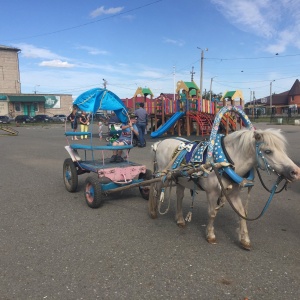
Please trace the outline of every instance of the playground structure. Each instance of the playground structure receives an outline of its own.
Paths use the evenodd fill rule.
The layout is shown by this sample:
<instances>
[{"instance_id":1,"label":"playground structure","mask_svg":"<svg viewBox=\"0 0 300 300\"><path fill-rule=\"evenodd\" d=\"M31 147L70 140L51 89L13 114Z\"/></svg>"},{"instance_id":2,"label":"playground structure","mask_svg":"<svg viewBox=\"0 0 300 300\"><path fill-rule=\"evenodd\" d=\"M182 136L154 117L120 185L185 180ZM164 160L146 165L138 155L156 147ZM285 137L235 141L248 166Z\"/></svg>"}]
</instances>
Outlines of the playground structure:
<instances>
[{"instance_id":1,"label":"playground structure","mask_svg":"<svg viewBox=\"0 0 300 300\"><path fill-rule=\"evenodd\" d=\"M210 135L215 117L215 116L222 107L230 105L243 109L243 96L242 92L238 90L234 91L226 91L221 99L215 99L209 100L200 98L200 90L194 81L189 82L179 81L177 83L176 94L171 94L161 93L159 97L153 99L153 92L148 88L144 88L138 87L132 99L123 99L124 104L131 110L135 110L138 106L137 104L143 102L148 113L150 123L151 137L155 138L167 133L180 136L184 134L190 136L194 131L197 136ZM242 127L243 123L233 112L228 112L224 114L221 123L221 129L227 133L236 130L238 126Z\"/></svg>"}]
</instances>

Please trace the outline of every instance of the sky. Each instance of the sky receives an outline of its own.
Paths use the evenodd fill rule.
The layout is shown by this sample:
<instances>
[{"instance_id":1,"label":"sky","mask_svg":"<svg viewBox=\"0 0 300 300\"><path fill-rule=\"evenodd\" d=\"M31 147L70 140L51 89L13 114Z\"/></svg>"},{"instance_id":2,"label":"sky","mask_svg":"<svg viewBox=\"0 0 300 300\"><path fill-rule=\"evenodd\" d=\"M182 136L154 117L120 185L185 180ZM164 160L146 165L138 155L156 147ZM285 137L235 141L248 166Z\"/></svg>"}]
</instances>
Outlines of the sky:
<instances>
[{"instance_id":1,"label":"sky","mask_svg":"<svg viewBox=\"0 0 300 300\"><path fill-rule=\"evenodd\" d=\"M201 55L203 55L203 91L211 91L216 94L241 89L246 103L254 93L256 99L270 95L270 87L272 93L281 93L290 89L296 79L300 79L300 8L298 0L183 0L63 0L41 1L33 0L1 0L0 45L15 47L21 49L19 60L22 93L61 94L72 94L74 98L89 89L103 86L105 79L107 88L122 98L132 98L138 87L150 88L155 97L163 93L174 93L178 81L191 81L192 75L196 84L200 87L201 69Z\"/></svg>"}]
</instances>

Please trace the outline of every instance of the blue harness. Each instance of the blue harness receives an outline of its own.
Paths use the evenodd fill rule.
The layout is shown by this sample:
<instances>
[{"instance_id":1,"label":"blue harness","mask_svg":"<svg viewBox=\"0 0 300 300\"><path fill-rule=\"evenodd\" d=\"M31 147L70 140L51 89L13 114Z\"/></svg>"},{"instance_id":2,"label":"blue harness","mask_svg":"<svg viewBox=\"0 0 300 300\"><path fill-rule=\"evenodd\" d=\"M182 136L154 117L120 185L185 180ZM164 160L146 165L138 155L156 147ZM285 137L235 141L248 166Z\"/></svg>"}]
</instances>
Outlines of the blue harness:
<instances>
[{"instance_id":1,"label":"blue harness","mask_svg":"<svg viewBox=\"0 0 300 300\"><path fill-rule=\"evenodd\" d=\"M186 163L197 164L204 164L206 160L207 154L207 149L210 142L205 140L199 143L195 142L191 142L187 140L182 140L181 144L179 145L177 150L180 151L172 166L172 170L177 168L183 163L184 159ZM243 178L236 173L233 168L233 162L231 162L230 158L225 153L222 146L221 140L225 135L218 134L216 137L213 153L214 162L217 163L224 162L231 163L232 165L227 167L224 167L218 170L221 176L225 172L230 178L230 179L244 187L249 187L254 185L253 181L254 179L254 169L251 169L249 173L247 178Z\"/></svg>"}]
</instances>

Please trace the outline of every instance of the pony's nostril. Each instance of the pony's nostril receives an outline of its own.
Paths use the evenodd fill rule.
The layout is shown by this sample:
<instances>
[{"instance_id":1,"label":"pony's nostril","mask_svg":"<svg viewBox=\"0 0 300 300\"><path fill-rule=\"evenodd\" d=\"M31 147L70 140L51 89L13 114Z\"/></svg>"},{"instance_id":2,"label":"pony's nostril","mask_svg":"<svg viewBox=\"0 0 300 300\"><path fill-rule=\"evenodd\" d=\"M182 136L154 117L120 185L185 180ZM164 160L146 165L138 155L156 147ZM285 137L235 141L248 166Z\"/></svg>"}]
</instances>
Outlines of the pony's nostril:
<instances>
[{"instance_id":1,"label":"pony's nostril","mask_svg":"<svg viewBox=\"0 0 300 300\"><path fill-rule=\"evenodd\" d=\"M296 170L292 170L290 173L291 177L294 178L300 178L300 173Z\"/></svg>"}]
</instances>

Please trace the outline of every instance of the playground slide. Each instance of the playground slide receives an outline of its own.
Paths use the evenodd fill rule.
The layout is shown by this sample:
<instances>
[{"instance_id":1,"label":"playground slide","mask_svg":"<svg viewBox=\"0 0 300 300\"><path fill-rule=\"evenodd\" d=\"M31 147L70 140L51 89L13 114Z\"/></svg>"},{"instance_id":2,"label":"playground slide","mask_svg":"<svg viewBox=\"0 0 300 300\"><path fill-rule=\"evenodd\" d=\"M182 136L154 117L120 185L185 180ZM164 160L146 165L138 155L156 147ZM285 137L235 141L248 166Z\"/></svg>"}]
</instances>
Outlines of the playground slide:
<instances>
[{"instance_id":1,"label":"playground slide","mask_svg":"<svg viewBox=\"0 0 300 300\"><path fill-rule=\"evenodd\" d=\"M174 125L185 113L183 112L176 112L167 122L155 131L151 133L151 137L154 138L161 136L163 134L170 129L170 127Z\"/></svg>"}]
</instances>

